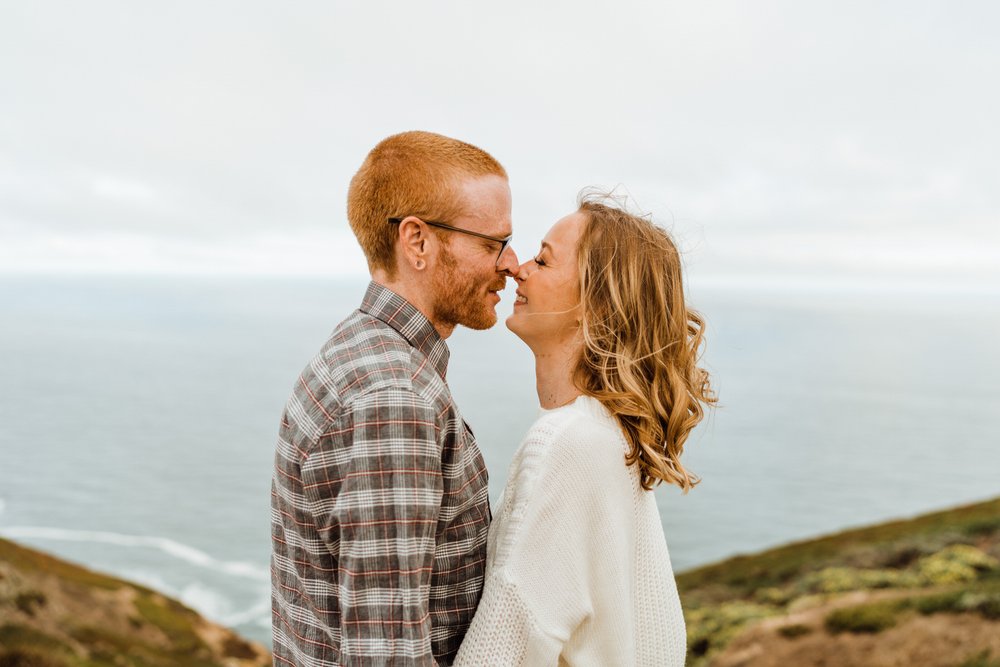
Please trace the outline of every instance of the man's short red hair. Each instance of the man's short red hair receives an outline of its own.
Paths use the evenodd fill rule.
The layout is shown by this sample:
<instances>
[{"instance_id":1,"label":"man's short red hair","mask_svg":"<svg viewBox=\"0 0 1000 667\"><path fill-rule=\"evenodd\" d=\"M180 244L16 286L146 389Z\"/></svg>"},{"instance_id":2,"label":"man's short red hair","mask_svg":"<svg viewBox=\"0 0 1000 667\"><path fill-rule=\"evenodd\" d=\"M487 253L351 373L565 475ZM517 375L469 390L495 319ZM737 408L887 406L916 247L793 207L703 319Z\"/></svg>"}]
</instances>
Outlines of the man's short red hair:
<instances>
[{"instance_id":1,"label":"man's short red hair","mask_svg":"<svg viewBox=\"0 0 1000 667\"><path fill-rule=\"evenodd\" d=\"M507 179L506 171L491 155L476 146L438 134L421 131L410 131L388 137L374 147L352 179L349 190L347 211L349 223L366 256L370 270L383 269L392 277L395 273L394 242L397 235L397 227L386 222L390 218L414 215L424 219L446 222L462 214L462 204L458 191L458 185L462 178L495 175Z\"/></svg>"}]
</instances>

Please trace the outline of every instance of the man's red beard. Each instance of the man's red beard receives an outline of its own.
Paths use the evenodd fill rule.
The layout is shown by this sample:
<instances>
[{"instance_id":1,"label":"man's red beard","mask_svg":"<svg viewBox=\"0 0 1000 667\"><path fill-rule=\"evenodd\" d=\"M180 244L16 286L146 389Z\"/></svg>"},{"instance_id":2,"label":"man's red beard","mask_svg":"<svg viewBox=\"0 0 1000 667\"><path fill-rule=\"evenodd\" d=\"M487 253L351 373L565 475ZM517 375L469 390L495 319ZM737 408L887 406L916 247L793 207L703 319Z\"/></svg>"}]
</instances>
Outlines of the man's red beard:
<instances>
[{"instance_id":1,"label":"man's red beard","mask_svg":"<svg viewBox=\"0 0 1000 667\"><path fill-rule=\"evenodd\" d=\"M435 280L436 297L434 309L434 321L446 325L462 325L475 330L484 330L493 326L498 320L493 306L486 303L484 291L488 286L474 282L460 272L458 263L446 245L442 249L440 258L441 268ZM506 286L506 278L502 275L497 273L497 281L488 289L501 290Z\"/></svg>"}]
</instances>

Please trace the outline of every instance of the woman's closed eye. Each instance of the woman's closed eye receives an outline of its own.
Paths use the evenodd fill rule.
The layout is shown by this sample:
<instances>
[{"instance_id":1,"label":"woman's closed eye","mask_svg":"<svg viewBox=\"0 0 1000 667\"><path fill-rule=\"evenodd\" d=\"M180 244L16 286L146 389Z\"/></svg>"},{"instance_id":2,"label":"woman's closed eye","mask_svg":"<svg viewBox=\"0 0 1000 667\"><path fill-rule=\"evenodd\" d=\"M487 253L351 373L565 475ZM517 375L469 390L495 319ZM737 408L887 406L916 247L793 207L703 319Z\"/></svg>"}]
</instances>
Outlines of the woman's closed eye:
<instances>
[{"instance_id":1,"label":"woman's closed eye","mask_svg":"<svg viewBox=\"0 0 1000 667\"><path fill-rule=\"evenodd\" d=\"M539 256L537 256L532 260L536 265L541 266L545 266L546 264L544 260Z\"/></svg>"}]
</instances>

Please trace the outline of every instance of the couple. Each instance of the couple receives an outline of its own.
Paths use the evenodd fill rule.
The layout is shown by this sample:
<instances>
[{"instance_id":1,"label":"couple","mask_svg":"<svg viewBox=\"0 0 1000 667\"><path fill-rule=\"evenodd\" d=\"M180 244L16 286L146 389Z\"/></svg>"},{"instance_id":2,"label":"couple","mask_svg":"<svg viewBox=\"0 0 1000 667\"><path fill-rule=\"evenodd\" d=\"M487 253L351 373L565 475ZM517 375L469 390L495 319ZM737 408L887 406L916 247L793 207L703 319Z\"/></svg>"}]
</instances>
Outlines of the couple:
<instances>
[{"instance_id":1,"label":"couple","mask_svg":"<svg viewBox=\"0 0 1000 667\"><path fill-rule=\"evenodd\" d=\"M372 279L360 308L340 324L299 378L281 421L272 488L272 570L273 650L275 665L684 665L685 625L652 487L663 480L687 490L698 482L679 462L685 439L713 398L706 373L696 365L703 321L685 306L679 254L665 231L618 208L587 199L548 231L536 256L520 266L511 246L511 198L506 172L487 152L461 141L426 132L407 132L384 139L371 151L350 184L348 218L368 261ZM457 325L483 330L496 323L495 306L509 276L518 284L514 311L505 324L534 351L540 414L515 455L496 515L491 517L483 457L445 382L449 353L445 341Z\"/></svg>"}]
</instances>

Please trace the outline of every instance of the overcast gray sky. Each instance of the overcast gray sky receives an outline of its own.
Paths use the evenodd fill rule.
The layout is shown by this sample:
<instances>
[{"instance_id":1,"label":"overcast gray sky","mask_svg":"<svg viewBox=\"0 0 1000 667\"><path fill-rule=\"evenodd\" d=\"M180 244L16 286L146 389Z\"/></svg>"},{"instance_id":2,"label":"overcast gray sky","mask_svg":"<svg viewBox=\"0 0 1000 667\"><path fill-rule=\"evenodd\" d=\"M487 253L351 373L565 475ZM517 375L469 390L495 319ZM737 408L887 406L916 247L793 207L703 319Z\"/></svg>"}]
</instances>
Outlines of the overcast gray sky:
<instances>
[{"instance_id":1,"label":"overcast gray sky","mask_svg":"<svg viewBox=\"0 0 1000 667\"><path fill-rule=\"evenodd\" d=\"M492 152L509 170L514 199L515 249L526 259L549 225L571 209L580 187L617 185L677 236L694 278L708 284L929 285L1000 290L1000 39L1000 5L992 2L808 2L798 1L616 2L239 2L7 2L0 5L0 269L11 271L115 271L364 274L366 269L343 215L348 181L370 148L385 135L408 129L428 129L473 142Z\"/></svg>"}]
</instances>

